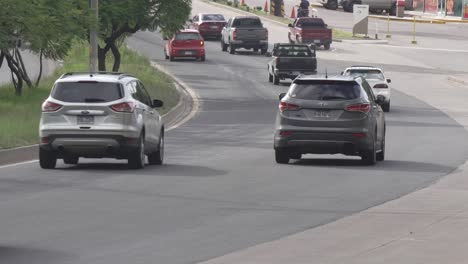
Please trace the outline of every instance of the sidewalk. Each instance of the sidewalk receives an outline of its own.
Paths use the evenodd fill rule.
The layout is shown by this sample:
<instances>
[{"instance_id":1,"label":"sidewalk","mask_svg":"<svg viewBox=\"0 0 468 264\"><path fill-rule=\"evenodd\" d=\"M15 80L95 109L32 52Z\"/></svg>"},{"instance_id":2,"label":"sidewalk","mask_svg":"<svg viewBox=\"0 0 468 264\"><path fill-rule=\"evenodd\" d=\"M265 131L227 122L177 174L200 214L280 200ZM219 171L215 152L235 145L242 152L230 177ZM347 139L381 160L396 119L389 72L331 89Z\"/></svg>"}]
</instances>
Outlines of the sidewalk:
<instances>
[{"instance_id":1,"label":"sidewalk","mask_svg":"<svg viewBox=\"0 0 468 264\"><path fill-rule=\"evenodd\" d=\"M415 192L398 199L317 228L230 254L204 263L205 264L308 264L312 263L323 264L387 264L391 263L408 264L439 264L443 263L458 264L468 263L468 231L468 162L449 175L427 188ZM468 107L465 102L468 97L468 75L447 76L439 75L438 82L448 84L439 90L427 90L423 83L418 87L409 87L404 92L420 99L440 109L468 129ZM417 79L419 74L408 74L407 79Z\"/></svg>"}]
</instances>

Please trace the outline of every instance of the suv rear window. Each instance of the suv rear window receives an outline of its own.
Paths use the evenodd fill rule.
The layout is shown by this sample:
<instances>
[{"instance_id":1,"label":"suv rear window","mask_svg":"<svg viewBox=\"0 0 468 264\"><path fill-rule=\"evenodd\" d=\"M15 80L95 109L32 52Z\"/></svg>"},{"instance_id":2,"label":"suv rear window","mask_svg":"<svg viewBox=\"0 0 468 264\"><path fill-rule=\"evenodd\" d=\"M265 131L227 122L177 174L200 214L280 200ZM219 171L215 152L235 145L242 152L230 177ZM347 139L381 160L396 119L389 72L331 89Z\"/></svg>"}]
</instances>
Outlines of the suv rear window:
<instances>
[{"instance_id":1,"label":"suv rear window","mask_svg":"<svg viewBox=\"0 0 468 264\"><path fill-rule=\"evenodd\" d=\"M56 84L51 96L55 99L65 102L76 103L101 103L115 101L123 98L123 92L120 83L96 82L62 82Z\"/></svg>"},{"instance_id":2,"label":"suv rear window","mask_svg":"<svg viewBox=\"0 0 468 264\"><path fill-rule=\"evenodd\" d=\"M372 79L383 80L385 79L384 76L380 70L376 70L356 69L350 69L352 70L348 70L345 74L345 76L351 76L353 77L362 76L366 79Z\"/></svg>"},{"instance_id":3,"label":"suv rear window","mask_svg":"<svg viewBox=\"0 0 468 264\"><path fill-rule=\"evenodd\" d=\"M296 99L311 100L323 100L327 101L336 100L351 100L363 97L365 96L365 91L363 91L359 84L353 81L308 81L296 80L292 86L291 90L289 93L291 97Z\"/></svg>"},{"instance_id":4,"label":"suv rear window","mask_svg":"<svg viewBox=\"0 0 468 264\"><path fill-rule=\"evenodd\" d=\"M308 57L312 56L312 52L311 51L307 46L287 45L283 45L278 47L278 48L274 50L274 54L275 56L284 57Z\"/></svg>"},{"instance_id":5,"label":"suv rear window","mask_svg":"<svg viewBox=\"0 0 468 264\"><path fill-rule=\"evenodd\" d=\"M199 34L197 33L179 33L175 35L175 40L201 40L201 38Z\"/></svg>"},{"instance_id":6,"label":"suv rear window","mask_svg":"<svg viewBox=\"0 0 468 264\"><path fill-rule=\"evenodd\" d=\"M225 21L225 20L224 16L223 16L219 14L206 14L208 15L203 15L202 17L202 21Z\"/></svg>"},{"instance_id":7,"label":"suv rear window","mask_svg":"<svg viewBox=\"0 0 468 264\"><path fill-rule=\"evenodd\" d=\"M240 28L245 27L262 27L262 23L261 23L260 19L256 18L240 18L235 20L232 26L232 27L236 27Z\"/></svg>"}]
</instances>

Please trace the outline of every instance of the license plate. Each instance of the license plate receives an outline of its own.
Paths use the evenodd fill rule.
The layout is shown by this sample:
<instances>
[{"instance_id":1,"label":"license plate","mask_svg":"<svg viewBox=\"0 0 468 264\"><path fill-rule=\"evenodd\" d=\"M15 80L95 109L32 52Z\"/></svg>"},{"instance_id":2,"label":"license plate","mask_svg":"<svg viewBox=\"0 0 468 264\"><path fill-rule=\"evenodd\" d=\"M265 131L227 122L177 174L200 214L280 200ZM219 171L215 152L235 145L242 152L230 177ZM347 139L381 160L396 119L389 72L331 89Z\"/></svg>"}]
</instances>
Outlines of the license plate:
<instances>
[{"instance_id":1,"label":"license plate","mask_svg":"<svg viewBox=\"0 0 468 264\"><path fill-rule=\"evenodd\" d=\"M194 52L190 51L185 51L185 53L183 54L188 55L194 55Z\"/></svg>"},{"instance_id":2,"label":"license plate","mask_svg":"<svg viewBox=\"0 0 468 264\"><path fill-rule=\"evenodd\" d=\"M94 116L78 116L77 119L77 123L80 124L93 124L94 122Z\"/></svg>"},{"instance_id":3,"label":"license plate","mask_svg":"<svg viewBox=\"0 0 468 264\"><path fill-rule=\"evenodd\" d=\"M315 111L314 116L318 118L329 118L330 116L329 112L327 111Z\"/></svg>"},{"instance_id":4,"label":"license plate","mask_svg":"<svg viewBox=\"0 0 468 264\"><path fill-rule=\"evenodd\" d=\"M211 29L218 29L218 26L210 26Z\"/></svg>"},{"instance_id":5,"label":"license plate","mask_svg":"<svg viewBox=\"0 0 468 264\"><path fill-rule=\"evenodd\" d=\"M314 43L320 43L320 40L314 40Z\"/></svg>"}]
</instances>

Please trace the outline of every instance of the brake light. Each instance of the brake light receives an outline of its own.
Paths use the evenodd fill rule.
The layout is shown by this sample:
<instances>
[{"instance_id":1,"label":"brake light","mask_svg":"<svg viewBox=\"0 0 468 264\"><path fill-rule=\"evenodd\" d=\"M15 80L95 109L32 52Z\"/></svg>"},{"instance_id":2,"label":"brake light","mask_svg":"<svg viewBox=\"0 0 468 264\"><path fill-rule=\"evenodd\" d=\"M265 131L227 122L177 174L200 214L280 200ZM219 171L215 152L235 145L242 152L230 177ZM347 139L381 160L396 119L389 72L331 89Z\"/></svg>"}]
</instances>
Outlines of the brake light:
<instances>
[{"instance_id":1,"label":"brake light","mask_svg":"<svg viewBox=\"0 0 468 264\"><path fill-rule=\"evenodd\" d=\"M377 84L373 87L376 88L388 88L388 85L383 83L379 84Z\"/></svg>"},{"instance_id":2,"label":"brake light","mask_svg":"<svg viewBox=\"0 0 468 264\"><path fill-rule=\"evenodd\" d=\"M363 138L367 135L364 133L352 133L353 136L357 138Z\"/></svg>"},{"instance_id":3,"label":"brake light","mask_svg":"<svg viewBox=\"0 0 468 264\"><path fill-rule=\"evenodd\" d=\"M293 133L290 131L281 131L280 134L280 136L291 136Z\"/></svg>"},{"instance_id":4,"label":"brake light","mask_svg":"<svg viewBox=\"0 0 468 264\"><path fill-rule=\"evenodd\" d=\"M366 103L364 104L362 104L350 105L346 107L345 108L346 111L352 112L356 112L369 113L371 108L370 104Z\"/></svg>"},{"instance_id":5,"label":"brake light","mask_svg":"<svg viewBox=\"0 0 468 264\"><path fill-rule=\"evenodd\" d=\"M232 34L232 39L235 40L237 39L237 29L234 29L233 33Z\"/></svg>"},{"instance_id":6,"label":"brake light","mask_svg":"<svg viewBox=\"0 0 468 264\"><path fill-rule=\"evenodd\" d=\"M136 106L136 104L132 102L123 102L125 103L121 103L110 106L111 109L117 112L126 112L130 113L133 112Z\"/></svg>"},{"instance_id":7,"label":"brake light","mask_svg":"<svg viewBox=\"0 0 468 264\"><path fill-rule=\"evenodd\" d=\"M287 111L294 111L299 109L300 107L297 105L286 102L280 102L279 106L279 110L282 112Z\"/></svg>"},{"instance_id":8,"label":"brake light","mask_svg":"<svg viewBox=\"0 0 468 264\"><path fill-rule=\"evenodd\" d=\"M45 101L42 106L42 112L53 112L57 111L62 108L62 105L48 101Z\"/></svg>"},{"instance_id":9,"label":"brake light","mask_svg":"<svg viewBox=\"0 0 468 264\"><path fill-rule=\"evenodd\" d=\"M200 41L200 46L204 46L204 41Z\"/></svg>"}]
</instances>

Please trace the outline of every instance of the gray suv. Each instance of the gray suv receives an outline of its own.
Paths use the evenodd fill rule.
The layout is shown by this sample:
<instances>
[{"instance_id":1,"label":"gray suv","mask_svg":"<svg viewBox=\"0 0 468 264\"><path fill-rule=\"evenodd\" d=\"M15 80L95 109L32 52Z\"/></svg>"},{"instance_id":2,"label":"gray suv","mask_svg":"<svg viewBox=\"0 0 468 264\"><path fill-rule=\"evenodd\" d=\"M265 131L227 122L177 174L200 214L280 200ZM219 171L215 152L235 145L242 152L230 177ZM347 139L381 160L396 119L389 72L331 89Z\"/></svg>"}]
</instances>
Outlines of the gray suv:
<instances>
[{"instance_id":1,"label":"gray suv","mask_svg":"<svg viewBox=\"0 0 468 264\"><path fill-rule=\"evenodd\" d=\"M42 105L42 114L39 127L40 141L39 154L40 166L45 169L55 168L57 159L63 159L65 164L77 164L80 157L89 158L107 158L128 159L129 167L136 169L144 168L147 155L149 164L162 164L164 155L164 125L160 115L156 109L163 106L163 102L158 100L152 100L142 83L134 77L126 74L116 73L67 73L56 81L50 95Z\"/></svg>"},{"instance_id":2,"label":"gray suv","mask_svg":"<svg viewBox=\"0 0 468 264\"><path fill-rule=\"evenodd\" d=\"M293 81L288 93L280 95L279 111L277 117L274 144L276 163L285 164L292 159L301 159L302 154L341 154L353 156L361 156L364 163L371 165L383 160L385 155L385 134L386 130L384 114L379 104L384 102L383 97L375 98L372 89L363 77L328 77L300 76Z\"/></svg>"}]
</instances>

